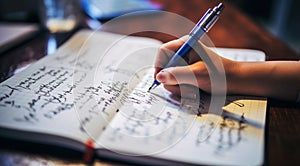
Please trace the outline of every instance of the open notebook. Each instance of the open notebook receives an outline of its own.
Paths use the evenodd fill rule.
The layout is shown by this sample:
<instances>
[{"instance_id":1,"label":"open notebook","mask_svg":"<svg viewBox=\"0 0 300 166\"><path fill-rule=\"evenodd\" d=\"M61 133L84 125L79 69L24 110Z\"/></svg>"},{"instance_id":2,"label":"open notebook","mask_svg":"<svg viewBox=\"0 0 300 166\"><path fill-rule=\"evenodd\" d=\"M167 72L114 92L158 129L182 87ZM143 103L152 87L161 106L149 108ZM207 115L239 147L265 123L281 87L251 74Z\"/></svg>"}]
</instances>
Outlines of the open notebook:
<instances>
[{"instance_id":1,"label":"open notebook","mask_svg":"<svg viewBox=\"0 0 300 166\"><path fill-rule=\"evenodd\" d=\"M83 30L73 36L69 41L59 48L54 55L48 56L33 64L26 69L0 84L0 137L11 138L65 147L84 152L86 147L86 143L93 144L95 158L100 157L137 163L159 164L184 163L190 164L237 165L253 165L262 164L263 160L266 107L266 100L262 98L242 96L231 96L226 99L224 107L217 108L223 111L222 115L204 113L210 108L210 96L201 94L201 100L183 99L175 99L161 86L150 93L146 92L153 81L153 63L161 42L147 38L122 36L108 33ZM258 51L252 50L218 49L219 53L227 56L230 55L243 54L243 51L250 52L249 57L257 56L259 60L264 60L264 54Z\"/></svg>"}]
</instances>

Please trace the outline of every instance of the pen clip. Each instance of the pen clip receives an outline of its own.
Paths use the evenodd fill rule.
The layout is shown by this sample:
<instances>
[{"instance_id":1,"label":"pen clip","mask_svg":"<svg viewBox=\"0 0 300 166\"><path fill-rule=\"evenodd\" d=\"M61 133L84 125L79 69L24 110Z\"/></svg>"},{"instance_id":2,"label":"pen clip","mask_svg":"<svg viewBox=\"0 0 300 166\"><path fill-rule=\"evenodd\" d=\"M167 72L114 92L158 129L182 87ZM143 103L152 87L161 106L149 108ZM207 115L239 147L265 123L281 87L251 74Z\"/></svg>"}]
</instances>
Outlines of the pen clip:
<instances>
[{"instance_id":1,"label":"pen clip","mask_svg":"<svg viewBox=\"0 0 300 166\"><path fill-rule=\"evenodd\" d=\"M201 25L206 19L207 21L207 19L212 11L211 9L208 9L201 19L200 19L196 25L191 31L189 34L191 37L198 29L198 27L199 29ZM203 30L205 30L204 28Z\"/></svg>"},{"instance_id":2,"label":"pen clip","mask_svg":"<svg viewBox=\"0 0 300 166\"><path fill-rule=\"evenodd\" d=\"M192 30L190 33L190 37L191 36L195 34L196 34L200 27L203 31L208 32L210 29L214 24L216 22L224 7L224 6L221 2L220 4L212 9L211 8L207 10L207 11Z\"/></svg>"},{"instance_id":3,"label":"pen clip","mask_svg":"<svg viewBox=\"0 0 300 166\"><path fill-rule=\"evenodd\" d=\"M200 26L207 32L208 32L215 23L217 21L218 17L218 15L214 14L213 10L212 12L211 10L212 14L209 14L206 21L201 24Z\"/></svg>"},{"instance_id":4,"label":"pen clip","mask_svg":"<svg viewBox=\"0 0 300 166\"><path fill-rule=\"evenodd\" d=\"M205 30L207 33L213 25L214 25L217 20L218 20L219 16L224 8L224 7L223 3L219 3L218 5L214 7L208 15L206 20L202 22L204 23L201 25Z\"/></svg>"}]
</instances>

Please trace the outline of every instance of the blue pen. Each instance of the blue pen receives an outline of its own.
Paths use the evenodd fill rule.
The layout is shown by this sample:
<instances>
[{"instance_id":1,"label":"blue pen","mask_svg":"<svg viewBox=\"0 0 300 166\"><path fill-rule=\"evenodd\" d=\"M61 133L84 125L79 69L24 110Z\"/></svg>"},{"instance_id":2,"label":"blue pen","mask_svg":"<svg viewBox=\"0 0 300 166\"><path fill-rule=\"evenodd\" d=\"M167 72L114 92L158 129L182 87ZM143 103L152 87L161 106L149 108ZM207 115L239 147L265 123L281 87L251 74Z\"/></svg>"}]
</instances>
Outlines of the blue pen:
<instances>
[{"instance_id":1,"label":"blue pen","mask_svg":"<svg viewBox=\"0 0 300 166\"><path fill-rule=\"evenodd\" d=\"M224 7L225 6L221 3L220 3L212 9L208 9L208 10L192 30L189 35L189 38L179 49L167 64L165 67L166 68L175 66L178 61L187 55L192 49L192 48L205 33L209 31L209 30L217 20L222 11ZM160 82L159 82L155 79L153 83L149 89L148 88L148 92L152 89L153 89L159 85L160 85Z\"/></svg>"}]
</instances>

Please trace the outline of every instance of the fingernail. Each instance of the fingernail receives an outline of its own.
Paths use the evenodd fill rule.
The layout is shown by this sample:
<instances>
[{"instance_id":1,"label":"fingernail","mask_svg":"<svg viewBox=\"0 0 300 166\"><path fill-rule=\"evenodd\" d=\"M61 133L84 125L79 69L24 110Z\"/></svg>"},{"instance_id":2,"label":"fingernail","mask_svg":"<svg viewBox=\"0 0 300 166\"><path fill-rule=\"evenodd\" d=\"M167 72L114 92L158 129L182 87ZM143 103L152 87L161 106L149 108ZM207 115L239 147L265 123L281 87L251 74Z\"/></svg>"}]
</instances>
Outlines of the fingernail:
<instances>
[{"instance_id":1,"label":"fingernail","mask_svg":"<svg viewBox=\"0 0 300 166\"><path fill-rule=\"evenodd\" d=\"M167 74L166 76L167 73L163 70L162 70L157 74L156 78L158 82L159 81L161 83L165 83L166 82Z\"/></svg>"}]
</instances>

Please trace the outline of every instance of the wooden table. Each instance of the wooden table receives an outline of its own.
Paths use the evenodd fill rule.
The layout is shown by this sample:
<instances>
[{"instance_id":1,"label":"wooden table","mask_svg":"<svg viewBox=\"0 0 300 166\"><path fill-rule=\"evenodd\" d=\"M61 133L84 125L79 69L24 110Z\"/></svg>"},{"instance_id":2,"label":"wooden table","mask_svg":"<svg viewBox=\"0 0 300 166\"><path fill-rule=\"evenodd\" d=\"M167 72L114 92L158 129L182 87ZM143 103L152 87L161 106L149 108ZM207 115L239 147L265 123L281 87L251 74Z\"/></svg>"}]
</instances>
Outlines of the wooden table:
<instances>
[{"instance_id":1,"label":"wooden table","mask_svg":"<svg viewBox=\"0 0 300 166\"><path fill-rule=\"evenodd\" d=\"M219 20L208 34L208 35L215 46L220 47L247 48L263 50L267 56L267 60L299 60L299 56L285 44L273 36L255 23L241 11L231 4L225 2L225 10ZM156 0L154 1L162 5L162 9L169 12L167 16L158 15L135 17L128 23L125 19L115 23L107 22L102 28L103 30L113 32L126 34L133 33L133 35L151 37L166 42L188 33L191 28L191 24L178 24L178 17L172 17L176 14L181 17L186 18L195 23L208 8L216 5L219 2L215 0L175 0ZM268 105L266 135L265 165L299 165L300 147L299 143L300 139L299 123L300 117L300 106L296 104L268 99ZM12 76L15 70L26 65L36 61L46 55L48 47L47 45L52 35L43 32L35 38L5 53L0 56L0 80L2 81ZM7 152L7 150L0 150L0 160L4 161L14 159L34 162L56 164L56 160L35 158L30 155L17 152ZM54 36L59 45L68 39L69 35L64 34ZM108 164L96 162L96 165ZM147 31L138 32L138 30L151 30Z\"/></svg>"}]
</instances>

